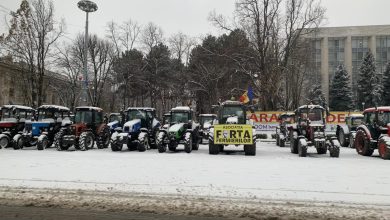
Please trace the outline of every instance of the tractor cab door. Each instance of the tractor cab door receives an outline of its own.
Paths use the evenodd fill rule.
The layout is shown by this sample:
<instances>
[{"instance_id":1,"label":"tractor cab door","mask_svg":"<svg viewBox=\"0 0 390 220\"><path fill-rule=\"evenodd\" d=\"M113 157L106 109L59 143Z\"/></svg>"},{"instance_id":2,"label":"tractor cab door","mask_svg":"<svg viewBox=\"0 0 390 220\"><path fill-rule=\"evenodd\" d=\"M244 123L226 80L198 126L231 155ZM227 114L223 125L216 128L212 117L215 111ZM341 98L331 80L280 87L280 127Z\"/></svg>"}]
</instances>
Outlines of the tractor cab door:
<instances>
[{"instance_id":1,"label":"tractor cab door","mask_svg":"<svg viewBox=\"0 0 390 220\"><path fill-rule=\"evenodd\" d=\"M93 131L96 133L97 133L97 129L98 129L100 125L104 123L104 119L103 112L93 111L93 122L94 123L88 124L92 130Z\"/></svg>"},{"instance_id":2,"label":"tractor cab door","mask_svg":"<svg viewBox=\"0 0 390 220\"><path fill-rule=\"evenodd\" d=\"M366 112L364 115L364 120L365 124L367 127L373 139L377 139L379 136L380 134L381 133L377 131L377 114L374 112Z\"/></svg>"}]
</instances>

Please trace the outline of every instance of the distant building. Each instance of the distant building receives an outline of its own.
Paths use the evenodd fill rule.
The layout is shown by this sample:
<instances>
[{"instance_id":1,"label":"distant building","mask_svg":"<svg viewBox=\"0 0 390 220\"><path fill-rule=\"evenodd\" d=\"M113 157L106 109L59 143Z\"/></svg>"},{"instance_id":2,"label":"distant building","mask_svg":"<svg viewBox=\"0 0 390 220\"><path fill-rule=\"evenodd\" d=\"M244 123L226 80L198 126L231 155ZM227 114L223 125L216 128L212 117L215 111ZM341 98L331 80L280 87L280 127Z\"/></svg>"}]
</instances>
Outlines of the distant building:
<instances>
[{"instance_id":1,"label":"distant building","mask_svg":"<svg viewBox=\"0 0 390 220\"><path fill-rule=\"evenodd\" d=\"M13 63L11 58L0 58L0 106L7 104L18 104L31 106L31 103L26 95L28 88L25 87L23 83L24 80L28 81L26 74L25 75L20 67L21 63ZM64 102L59 95L62 91L60 90L66 86L64 77L58 74L52 72L48 72L44 78L44 87L46 88L46 92L44 95L44 104L51 104L64 105Z\"/></svg>"},{"instance_id":2,"label":"distant building","mask_svg":"<svg viewBox=\"0 0 390 220\"><path fill-rule=\"evenodd\" d=\"M338 27L326 27L320 28L305 38L310 39L312 51L311 58L312 74L310 78L310 83L320 83L323 91L327 99L329 99L329 88L335 71L338 65L343 64L346 68L351 77L352 89L355 96L357 95L357 84L360 66L365 55L369 50L372 52L376 60L377 71L381 73L385 70L386 63L390 61L390 25L375 25L373 26L360 26Z\"/></svg>"}]
</instances>

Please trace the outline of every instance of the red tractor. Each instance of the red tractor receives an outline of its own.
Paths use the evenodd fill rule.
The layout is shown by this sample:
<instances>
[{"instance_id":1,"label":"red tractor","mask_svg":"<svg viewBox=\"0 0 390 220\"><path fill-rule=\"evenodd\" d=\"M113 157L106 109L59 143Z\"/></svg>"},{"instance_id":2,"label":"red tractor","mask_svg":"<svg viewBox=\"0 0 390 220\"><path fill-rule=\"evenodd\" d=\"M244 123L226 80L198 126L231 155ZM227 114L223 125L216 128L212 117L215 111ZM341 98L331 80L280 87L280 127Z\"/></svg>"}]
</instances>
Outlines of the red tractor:
<instances>
[{"instance_id":1,"label":"red tractor","mask_svg":"<svg viewBox=\"0 0 390 220\"><path fill-rule=\"evenodd\" d=\"M328 136L325 131L326 125L326 121L325 119L327 111L321 106L317 105L305 105L298 108L295 112L295 123L289 126L290 148L292 153L297 154L301 157L306 157L308 147L313 145L316 149L318 154L326 154L329 149L330 157L339 157L340 149L340 144L336 136Z\"/></svg>"},{"instance_id":2,"label":"red tractor","mask_svg":"<svg viewBox=\"0 0 390 220\"><path fill-rule=\"evenodd\" d=\"M382 159L390 159L390 128L389 130L390 122L390 107L378 107L376 108L370 108L365 110L363 114L364 115L363 124L358 127L356 133L354 145L358 154L365 156L371 156L376 148L378 150L379 154Z\"/></svg>"},{"instance_id":3,"label":"red tractor","mask_svg":"<svg viewBox=\"0 0 390 220\"><path fill-rule=\"evenodd\" d=\"M110 142L110 130L107 124L107 120L104 116L104 112L101 108L95 107L84 106L82 107L77 107L75 114L74 124L71 125L67 124L55 135L54 144L58 151L67 150L72 146L79 150L85 151L93 148L95 141L99 150L100 149L107 148Z\"/></svg>"}]
</instances>

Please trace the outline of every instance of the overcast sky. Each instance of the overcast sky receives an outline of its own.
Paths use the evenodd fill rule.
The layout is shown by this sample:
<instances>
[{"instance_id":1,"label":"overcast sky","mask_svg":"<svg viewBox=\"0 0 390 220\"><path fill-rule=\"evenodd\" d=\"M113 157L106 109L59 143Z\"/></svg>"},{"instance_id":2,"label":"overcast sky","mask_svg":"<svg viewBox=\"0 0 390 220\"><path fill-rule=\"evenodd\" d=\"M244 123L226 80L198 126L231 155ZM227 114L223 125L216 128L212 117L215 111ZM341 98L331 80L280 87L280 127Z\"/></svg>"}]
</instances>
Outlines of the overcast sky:
<instances>
[{"instance_id":1,"label":"overcast sky","mask_svg":"<svg viewBox=\"0 0 390 220\"><path fill-rule=\"evenodd\" d=\"M218 32L207 20L209 13L214 10L225 15L231 16L234 9L234 2L237 0L94 0L100 8L90 16L90 32L104 36L107 22L113 21L120 23L130 18L137 21L142 24L153 22L162 27L166 37L179 31L192 36L203 36L208 33L218 34ZM327 8L327 19L326 26L349 26L390 24L390 13L389 15L390 4L390 0L322 0L323 6ZM76 7L79 0L54 0L56 17L65 19L67 26L68 37L72 37L76 34L84 31L85 18L85 14ZM20 6L20 0L0 0L0 32L2 33L6 31L4 18L6 14L9 14L9 9L14 11Z\"/></svg>"}]
</instances>

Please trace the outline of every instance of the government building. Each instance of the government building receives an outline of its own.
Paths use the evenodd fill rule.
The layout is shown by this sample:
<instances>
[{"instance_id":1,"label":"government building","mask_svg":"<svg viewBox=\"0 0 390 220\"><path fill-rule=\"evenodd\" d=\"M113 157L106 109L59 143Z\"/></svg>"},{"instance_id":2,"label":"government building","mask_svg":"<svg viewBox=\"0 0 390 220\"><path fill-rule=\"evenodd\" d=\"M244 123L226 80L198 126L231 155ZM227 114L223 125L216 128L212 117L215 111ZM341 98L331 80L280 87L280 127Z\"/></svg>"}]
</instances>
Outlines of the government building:
<instances>
[{"instance_id":1,"label":"government building","mask_svg":"<svg viewBox=\"0 0 390 220\"><path fill-rule=\"evenodd\" d=\"M329 88L335 71L339 64L343 64L350 75L353 93L356 97L357 91L357 84L360 66L365 55L369 50L373 53L376 61L376 65L378 73L383 73L387 64L390 60L390 25L375 25L373 26L360 26L338 27L323 27L305 36L310 40L312 51L310 63L312 68L311 72L310 83L315 83L320 84L325 95L329 100Z\"/></svg>"}]
</instances>

